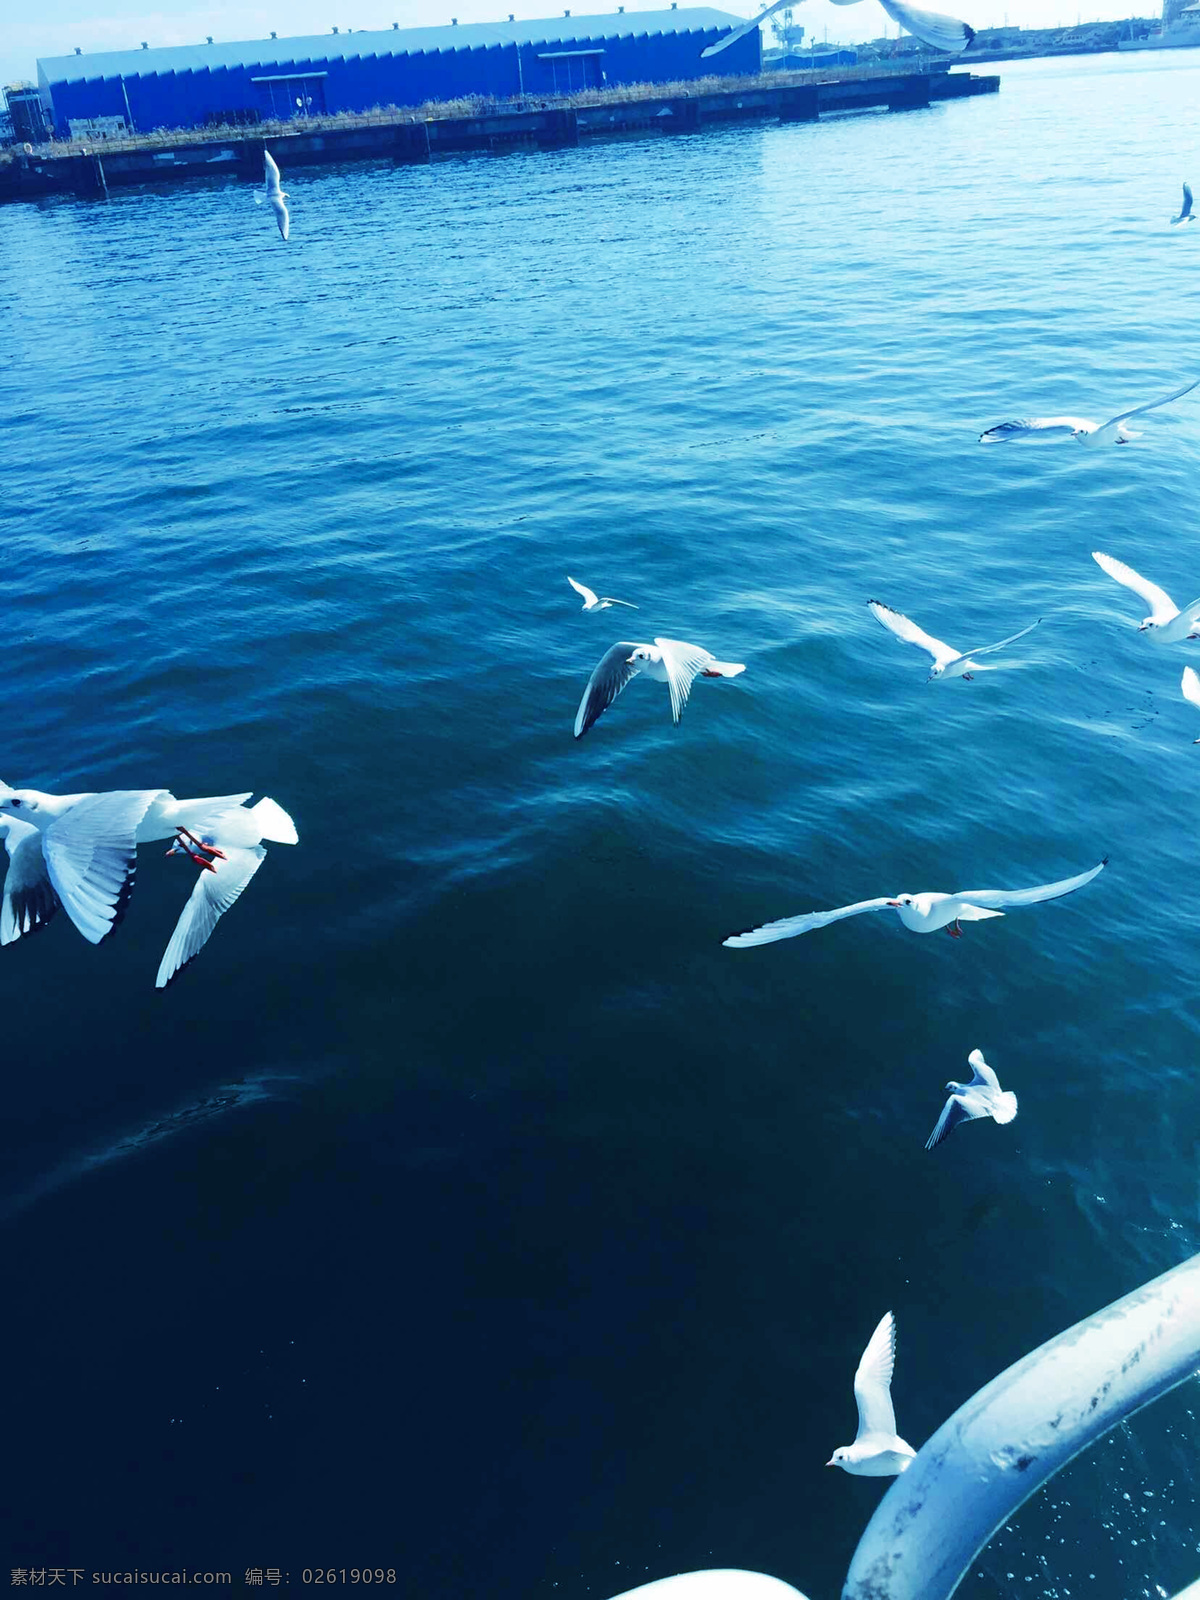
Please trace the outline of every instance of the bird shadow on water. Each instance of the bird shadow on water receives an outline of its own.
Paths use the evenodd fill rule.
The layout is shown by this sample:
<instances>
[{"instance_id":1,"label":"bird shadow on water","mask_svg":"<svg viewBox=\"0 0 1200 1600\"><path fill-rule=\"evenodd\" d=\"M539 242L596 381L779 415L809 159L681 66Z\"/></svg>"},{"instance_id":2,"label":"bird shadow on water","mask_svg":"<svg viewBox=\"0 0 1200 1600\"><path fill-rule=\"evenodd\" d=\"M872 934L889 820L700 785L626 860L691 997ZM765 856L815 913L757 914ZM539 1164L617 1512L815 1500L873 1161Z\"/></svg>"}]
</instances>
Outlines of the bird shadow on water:
<instances>
[{"instance_id":1,"label":"bird shadow on water","mask_svg":"<svg viewBox=\"0 0 1200 1600\"><path fill-rule=\"evenodd\" d=\"M161 1110L135 1127L111 1131L102 1139L50 1159L39 1171L22 1176L17 1187L0 1196L0 1223L13 1220L39 1202L78 1180L86 1178L118 1162L145 1154L172 1139L198 1134L214 1121L262 1103L290 1098L302 1087L336 1072L344 1063L330 1060L287 1070L272 1065L228 1083L216 1085L174 1107Z\"/></svg>"}]
</instances>

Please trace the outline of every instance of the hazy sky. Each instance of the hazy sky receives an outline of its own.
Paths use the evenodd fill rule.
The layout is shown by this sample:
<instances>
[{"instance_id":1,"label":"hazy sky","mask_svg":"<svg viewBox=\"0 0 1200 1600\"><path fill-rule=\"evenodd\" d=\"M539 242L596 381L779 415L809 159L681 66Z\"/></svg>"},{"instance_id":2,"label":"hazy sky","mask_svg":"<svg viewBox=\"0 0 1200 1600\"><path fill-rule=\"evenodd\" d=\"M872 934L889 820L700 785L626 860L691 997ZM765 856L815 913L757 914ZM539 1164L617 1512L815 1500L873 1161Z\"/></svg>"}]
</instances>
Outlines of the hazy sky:
<instances>
[{"instance_id":1,"label":"hazy sky","mask_svg":"<svg viewBox=\"0 0 1200 1600\"><path fill-rule=\"evenodd\" d=\"M274 28L281 36L329 33L333 25L348 29L446 24L454 14L462 22L498 19L512 11L523 20L559 14L565 8L532 0L253 0L237 5L221 0L184 0L155 10L147 0L39 0L35 5L8 5L0 30L0 80L35 79L37 57L69 54L77 45L86 52L137 47L143 39L153 46L201 42L208 34L219 40L262 39ZM1158 0L1083 0L1082 4L1056 0L922 0L927 8L947 11L978 27L1003 23L1039 26L1160 13ZM821 0L798 2L795 21L804 23L811 37L857 41L879 36L887 19L874 0L840 8ZM744 0L710 0L717 8L748 16L762 8ZM570 8L580 15L616 10L598 0L578 0ZM626 11L661 8L641 0L626 0Z\"/></svg>"}]
</instances>

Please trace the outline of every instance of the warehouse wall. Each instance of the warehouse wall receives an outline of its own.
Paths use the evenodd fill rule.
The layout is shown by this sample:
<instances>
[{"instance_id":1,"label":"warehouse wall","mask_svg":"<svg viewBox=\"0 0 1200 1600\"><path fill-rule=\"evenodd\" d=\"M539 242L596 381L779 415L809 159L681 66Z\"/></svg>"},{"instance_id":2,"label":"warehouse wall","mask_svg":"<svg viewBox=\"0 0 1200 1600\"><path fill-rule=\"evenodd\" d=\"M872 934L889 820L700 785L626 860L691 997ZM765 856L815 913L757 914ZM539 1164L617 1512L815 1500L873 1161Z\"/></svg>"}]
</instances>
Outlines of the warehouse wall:
<instances>
[{"instance_id":1,"label":"warehouse wall","mask_svg":"<svg viewBox=\"0 0 1200 1600\"><path fill-rule=\"evenodd\" d=\"M603 47L601 63L607 85L695 78L711 69L700 60L700 51L719 37L721 29L696 32L569 40L380 56L279 61L274 64L163 73L147 72L111 78L41 84L43 98L52 102L55 127L65 131L69 119L126 115L126 101L137 131L201 125L217 114L255 109L265 116L271 114L270 93L250 80L264 76L325 73L322 83L326 112L361 111L377 106L406 105L470 95L514 97L523 85L525 95L553 94L555 87L555 65L538 54ZM723 75L761 71L761 34L754 32L723 53L717 65Z\"/></svg>"}]
</instances>

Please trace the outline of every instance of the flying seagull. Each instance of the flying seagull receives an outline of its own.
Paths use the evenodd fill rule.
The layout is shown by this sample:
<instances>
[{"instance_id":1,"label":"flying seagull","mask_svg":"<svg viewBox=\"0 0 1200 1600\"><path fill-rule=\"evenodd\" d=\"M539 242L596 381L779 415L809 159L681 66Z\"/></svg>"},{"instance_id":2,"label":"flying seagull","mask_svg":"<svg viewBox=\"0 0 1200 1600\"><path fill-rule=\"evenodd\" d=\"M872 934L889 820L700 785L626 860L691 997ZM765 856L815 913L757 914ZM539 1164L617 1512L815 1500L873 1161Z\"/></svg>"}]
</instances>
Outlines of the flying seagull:
<instances>
[{"instance_id":1,"label":"flying seagull","mask_svg":"<svg viewBox=\"0 0 1200 1600\"><path fill-rule=\"evenodd\" d=\"M873 616L896 637L929 653L934 660L927 681L959 677L971 682L973 671L996 670L988 666L981 666L973 657L997 652L1032 631L1040 622L1040 618L1019 632L993 645L973 648L970 652L959 653L952 647L926 633L906 616L876 600L872 600L867 604Z\"/></svg>"},{"instance_id":2,"label":"flying seagull","mask_svg":"<svg viewBox=\"0 0 1200 1600\"><path fill-rule=\"evenodd\" d=\"M883 10L911 34L934 48L953 53L964 51L975 37L975 30L968 25L948 16L919 9L900 0L880 0ZM725 50L759 26L764 20L787 5L794 4L797 0L774 0L765 9L752 19L701 52L701 59L711 57ZM856 4L859 0L833 0L834 4L845 5Z\"/></svg>"},{"instance_id":3,"label":"flying seagull","mask_svg":"<svg viewBox=\"0 0 1200 1600\"><path fill-rule=\"evenodd\" d=\"M1184 698L1194 705L1200 708L1200 678L1192 667L1188 666L1183 669L1181 684L1181 690ZM1200 745L1200 737L1193 741ZM0 938L0 943L4 942L3 938Z\"/></svg>"},{"instance_id":4,"label":"flying seagull","mask_svg":"<svg viewBox=\"0 0 1200 1600\"><path fill-rule=\"evenodd\" d=\"M1010 420L985 430L980 436L980 444L1015 442L1034 444L1052 443L1068 436L1083 444L1095 446L1113 443L1122 444L1141 437L1140 433L1129 430L1123 425L1127 420L1166 405L1184 396L1200 384L1200 380L1195 380L1166 396L1144 405L1119 414L1102 424L1076 417L1027 418Z\"/></svg>"},{"instance_id":5,"label":"flying seagull","mask_svg":"<svg viewBox=\"0 0 1200 1600\"><path fill-rule=\"evenodd\" d=\"M265 200L274 212L281 236L285 242L289 239L290 219L288 208L285 202L289 195L281 187L281 176L278 166L268 151L263 149L265 183L263 196L255 196L257 204Z\"/></svg>"},{"instance_id":6,"label":"flying seagull","mask_svg":"<svg viewBox=\"0 0 1200 1600\"><path fill-rule=\"evenodd\" d=\"M609 597L598 597L595 591L579 583L568 575L567 580L572 587L583 599L582 609L586 612L605 609L614 606L623 606L632 609L639 609L636 605Z\"/></svg>"},{"instance_id":7,"label":"flying seagull","mask_svg":"<svg viewBox=\"0 0 1200 1600\"><path fill-rule=\"evenodd\" d=\"M879 1322L862 1356L854 1378L854 1390L859 1420L856 1438L852 1445L836 1449L826 1465L840 1467L850 1474L865 1476L895 1476L906 1470L917 1452L897 1435L893 1405L890 1391L895 1359L895 1321L890 1310Z\"/></svg>"},{"instance_id":8,"label":"flying seagull","mask_svg":"<svg viewBox=\"0 0 1200 1600\"><path fill-rule=\"evenodd\" d=\"M115 791L57 796L30 789L15 789L0 783L0 817L14 817L38 831L41 857L39 868L27 840L21 842L23 896L36 895L44 908L48 890L54 893L81 935L96 945L106 938L123 918L133 888L137 844L171 838L181 828L196 829L217 811L247 801L251 794L179 801L166 790ZM37 922L50 920L43 910ZM14 900L14 923L19 921Z\"/></svg>"},{"instance_id":9,"label":"flying seagull","mask_svg":"<svg viewBox=\"0 0 1200 1600\"><path fill-rule=\"evenodd\" d=\"M794 937L848 917L889 908L896 909L904 926L914 932L926 934L945 928L952 937L961 937L961 922L980 921L1004 915L1005 909L1031 905L1065 896L1087 885L1108 863L1107 857L1093 869L1072 878L1019 891L983 890L903 894L895 898L877 898L828 911L804 914L766 924L754 930L724 939L723 945L737 949Z\"/></svg>"},{"instance_id":10,"label":"flying seagull","mask_svg":"<svg viewBox=\"0 0 1200 1600\"><path fill-rule=\"evenodd\" d=\"M1189 185L1184 181L1182 188L1182 202L1180 214L1170 219L1172 225L1194 221L1193 209L1193 196Z\"/></svg>"},{"instance_id":11,"label":"flying seagull","mask_svg":"<svg viewBox=\"0 0 1200 1600\"><path fill-rule=\"evenodd\" d=\"M969 1083L948 1082L945 1087L950 1093L938 1122L926 1143L925 1149L931 1150L944 1141L961 1122L988 1117L1000 1124L1010 1123L1017 1115L1017 1099L1014 1093L1001 1090L996 1073L986 1062L981 1052L975 1048L967 1058L974 1071Z\"/></svg>"},{"instance_id":12,"label":"flying seagull","mask_svg":"<svg viewBox=\"0 0 1200 1600\"><path fill-rule=\"evenodd\" d=\"M607 651L591 674L581 700L574 725L574 738L582 737L635 676L642 672L669 687L673 721L678 724L695 678L699 675L714 678L733 677L745 671L744 664L720 662L702 647L682 641L656 637L653 645L621 641Z\"/></svg>"},{"instance_id":13,"label":"flying seagull","mask_svg":"<svg viewBox=\"0 0 1200 1600\"><path fill-rule=\"evenodd\" d=\"M1149 632L1155 643L1168 644L1200 638L1200 599L1192 602L1181 611L1162 589L1143 578L1129 566L1102 552L1092 552L1092 557L1106 574L1119 583L1132 590L1151 607L1151 614L1138 625L1139 632Z\"/></svg>"},{"instance_id":14,"label":"flying seagull","mask_svg":"<svg viewBox=\"0 0 1200 1600\"><path fill-rule=\"evenodd\" d=\"M199 953L213 932L220 917L231 907L265 859L262 839L291 844L299 843L295 827L287 813L267 796L251 807L232 805L217 808L204 822L198 823L195 830L180 825L167 855L187 854L202 870L177 924L158 969L155 986L162 989Z\"/></svg>"}]
</instances>

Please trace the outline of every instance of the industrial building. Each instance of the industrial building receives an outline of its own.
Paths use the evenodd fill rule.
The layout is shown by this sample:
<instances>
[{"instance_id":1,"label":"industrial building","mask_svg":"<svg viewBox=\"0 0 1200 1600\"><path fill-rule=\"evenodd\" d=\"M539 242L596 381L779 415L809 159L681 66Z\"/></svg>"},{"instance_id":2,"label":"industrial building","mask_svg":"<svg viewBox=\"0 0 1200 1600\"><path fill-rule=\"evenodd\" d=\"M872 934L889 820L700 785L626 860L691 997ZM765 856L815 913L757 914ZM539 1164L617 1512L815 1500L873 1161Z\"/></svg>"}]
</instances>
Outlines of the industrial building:
<instances>
[{"instance_id":1,"label":"industrial building","mask_svg":"<svg viewBox=\"0 0 1200 1600\"><path fill-rule=\"evenodd\" d=\"M115 119L134 132L348 112L478 95L500 99L550 96L592 87L696 78L708 71L700 52L744 20L710 7L671 10L572 17L570 10L552 20L350 32L314 37L135 50L45 59L38 61L40 100L59 137L66 136L74 123L94 127L103 119ZM755 29L721 56L722 74L758 73L761 69L761 34Z\"/></svg>"}]
</instances>

